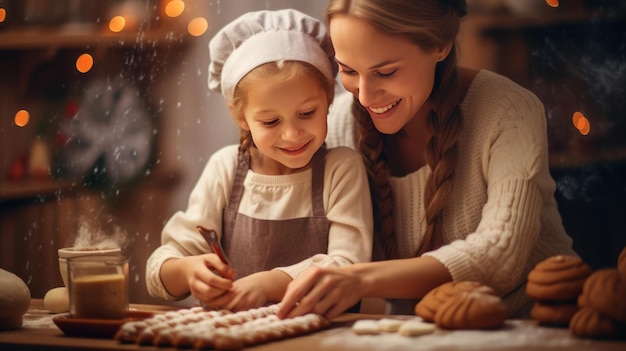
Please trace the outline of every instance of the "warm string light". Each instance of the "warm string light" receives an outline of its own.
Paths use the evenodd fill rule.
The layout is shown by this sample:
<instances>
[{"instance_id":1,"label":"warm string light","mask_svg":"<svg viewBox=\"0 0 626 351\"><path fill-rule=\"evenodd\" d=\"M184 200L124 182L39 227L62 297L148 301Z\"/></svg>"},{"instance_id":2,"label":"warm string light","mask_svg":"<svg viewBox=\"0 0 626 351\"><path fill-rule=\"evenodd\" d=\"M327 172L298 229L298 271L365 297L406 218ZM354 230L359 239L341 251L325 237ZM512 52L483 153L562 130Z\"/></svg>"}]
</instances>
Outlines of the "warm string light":
<instances>
[{"instance_id":1,"label":"warm string light","mask_svg":"<svg viewBox=\"0 0 626 351\"><path fill-rule=\"evenodd\" d=\"M93 66L93 62L94 64L93 57L89 54L85 53L81 55L80 55L76 61L76 67L79 72L84 73L88 72Z\"/></svg>"},{"instance_id":2,"label":"warm string light","mask_svg":"<svg viewBox=\"0 0 626 351\"><path fill-rule=\"evenodd\" d=\"M109 22L109 29L113 32L117 33L122 31L125 27L126 25L126 21L124 17L117 15L119 16L114 16Z\"/></svg>"},{"instance_id":3,"label":"warm string light","mask_svg":"<svg viewBox=\"0 0 626 351\"><path fill-rule=\"evenodd\" d=\"M200 36L205 33L208 28L208 23L206 19L202 17L198 17L191 20L188 25L188 31L190 35L195 36Z\"/></svg>"},{"instance_id":4,"label":"warm string light","mask_svg":"<svg viewBox=\"0 0 626 351\"><path fill-rule=\"evenodd\" d=\"M168 2L165 8L165 14L169 17L173 17L171 18L177 17L181 15L185 8L185 3L181 0L173 0Z\"/></svg>"},{"instance_id":5,"label":"warm string light","mask_svg":"<svg viewBox=\"0 0 626 351\"><path fill-rule=\"evenodd\" d=\"M589 121L583 113L579 111L577 111L573 113L572 118L572 122L574 126L579 132L582 135L588 135L590 131L590 123Z\"/></svg>"},{"instance_id":6,"label":"warm string light","mask_svg":"<svg viewBox=\"0 0 626 351\"><path fill-rule=\"evenodd\" d=\"M15 114L14 121L15 125L19 127L24 127L29 123L30 115L28 111L26 110L20 110Z\"/></svg>"},{"instance_id":7,"label":"warm string light","mask_svg":"<svg viewBox=\"0 0 626 351\"><path fill-rule=\"evenodd\" d=\"M559 7L559 1L557 0L546 0L547 5L549 5L551 7L555 8Z\"/></svg>"}]
</instances>

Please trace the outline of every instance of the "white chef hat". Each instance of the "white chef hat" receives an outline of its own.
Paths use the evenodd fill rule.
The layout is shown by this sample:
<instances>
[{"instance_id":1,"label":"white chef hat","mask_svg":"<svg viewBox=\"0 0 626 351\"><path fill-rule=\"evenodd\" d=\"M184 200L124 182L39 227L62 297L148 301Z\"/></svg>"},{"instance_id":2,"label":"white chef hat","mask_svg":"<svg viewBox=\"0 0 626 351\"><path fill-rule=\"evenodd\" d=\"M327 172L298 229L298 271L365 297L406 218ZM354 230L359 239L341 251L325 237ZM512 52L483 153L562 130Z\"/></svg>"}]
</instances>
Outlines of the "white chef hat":
<instances>
[{"instance_id":1,"label":"white chef hat","mask_svg":"<svg viewBox=\"0 0 626 351\"><path fill-rule=\"evenodd\" d=\"M311 64L321 71L330 80L334 80L337 70L337 65L334 60L334 50L324 24L312 17L292 9L272 11L267 10L246 13L222 28L211 40L209 44L209 49L211 60L209 67L209 76L208 83L211 90L220 91L227 100L232 100L235 86L245 75L255 68L265 63L282 60L303 61Z\"/></svg>"}]
</instances>

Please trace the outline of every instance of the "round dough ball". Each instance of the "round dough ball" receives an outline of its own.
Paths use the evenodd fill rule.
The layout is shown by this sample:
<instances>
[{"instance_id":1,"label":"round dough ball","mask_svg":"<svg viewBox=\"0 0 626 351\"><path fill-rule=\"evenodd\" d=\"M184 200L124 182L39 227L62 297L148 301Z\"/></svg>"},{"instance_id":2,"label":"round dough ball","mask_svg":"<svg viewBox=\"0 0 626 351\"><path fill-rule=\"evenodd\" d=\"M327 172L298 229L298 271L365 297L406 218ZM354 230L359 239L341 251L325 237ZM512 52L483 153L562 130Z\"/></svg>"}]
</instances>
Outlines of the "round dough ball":
<instances>
[{"instance_id":1,"label":"round dough ball","mask_svg":"<svg viewBox=\"0 0 626 351\"><path fill-rule=\"evenodd\" d=\"M44 306L46 309L53 313L57 313L68 312L70 307L69 302L69 295L68 291L66 287L58 287L50 290L46 293L43 300Z\"/></svg>"},{"instance_id":2,"label":"round dough ball","mask_svg":"<svg viewBox=\"0 0 626 351\"><path fill-rule=\"evenodd\" d=\"M0 300L0 330L18 329L22 327L23 320L23 316L29 308L31 296L29 288L21 278L14 274L5 270L0 269Z\"/></svg>"}]
</instances>

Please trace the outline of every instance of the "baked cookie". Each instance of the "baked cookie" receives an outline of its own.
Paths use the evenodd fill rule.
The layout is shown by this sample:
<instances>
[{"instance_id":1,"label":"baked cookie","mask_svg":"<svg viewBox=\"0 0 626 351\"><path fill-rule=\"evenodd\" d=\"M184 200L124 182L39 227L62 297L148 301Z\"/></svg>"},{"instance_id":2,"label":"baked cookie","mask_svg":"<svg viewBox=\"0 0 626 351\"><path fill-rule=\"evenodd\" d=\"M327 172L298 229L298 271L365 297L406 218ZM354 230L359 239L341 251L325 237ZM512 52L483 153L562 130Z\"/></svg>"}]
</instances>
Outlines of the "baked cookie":
<instances>
[{"instance_id":1,"label":"baked cookie","mask_svg":"<svg viewBox=\"0 0 626 351\"><path fill-rule=\"evenodd\" d=\"M578 257L562 255L550 257L538 263L535 267L528 275L528 282L526 288L527 295L535 300L560 302L569 301L575 301L580 294L585 281L592 272L591 268Z\"/></svg>"},{"instance_id":2,"label":"baked cookie","mask_svg":"<svg viewBox=\"0 0 626 351\"><path fill-rule=\"evenodd\" d=\"M576 303L545 303L537 301L536 300L531 311L531 317L542 324L551 325L568 325L573 315L580 309Z\"/></svg>"},{"instance_id":3,"label":"baked cookie","mask_svg":"<svg viewBox=\"0 0 626 351\"><path fill-rule=\"evenodd\" d=\"M502 326L507 317L507 312L506 307L502 300L497 296L476 290L468 292L462 292L452 296L442 303L436 312L434 321L436 326L445 329L494 329Z\"/></svg>"},{"instance_id":4,"label":"baked cookie","mask_svg":"<svg viewBox=\"0 0 626 351\"><path fill-rule=\"evenodd\" d=\"M570 333L575 336L583 338L608 339L622 338L626 337L626 325L615 321L590 307L582 307L572 318L569 325Z\"/></svg>"},{"instance_id":5,"label":"baked cookie","mask_svg":"<svg viewBox=\"0 0 626 351\"><path fill-rule=\"evenodd\" d=\"M443 284L433 289L429 292L416 304L414 312L426 322L433 322L436 312L440 305L453 295L463 292L473 291L479 289L486 294L496 295L495 291L491 288L476 281L451 281Z\"/></svg>"},{"instance_id":6,"label":"baked cookie","mask_svg":"<svg viewBox=\"0 0 626 351\"><path fill-rule=\"evenodd\" d=\"M586 281L583 287L583 291L578 299L578 303L580 307L589 307L594 309L610 318L620 322L626 323L626 277L613 268L606 268L595 271Z\"/></svg>"}]
</instances>

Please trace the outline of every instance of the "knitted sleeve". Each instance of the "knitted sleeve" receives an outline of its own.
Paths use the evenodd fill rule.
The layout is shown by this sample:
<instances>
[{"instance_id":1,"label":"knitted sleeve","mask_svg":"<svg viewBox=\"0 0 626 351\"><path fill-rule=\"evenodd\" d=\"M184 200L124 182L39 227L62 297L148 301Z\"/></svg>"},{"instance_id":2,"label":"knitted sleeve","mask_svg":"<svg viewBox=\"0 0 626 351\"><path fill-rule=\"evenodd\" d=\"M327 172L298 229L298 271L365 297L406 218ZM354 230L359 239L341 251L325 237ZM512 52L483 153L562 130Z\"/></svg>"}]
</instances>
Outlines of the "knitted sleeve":
<instances>
[{"instance_id":1,"label":"knitted sleeve","mask_svg":"<svg viewBox=\"0 0 626 351\"><path fill-rule=\"evenodd\" d=\"M552 196L556 186L549 173L546 124L543 105L532 93L521 88L490 92L489 111L493 113L492 124L486 123L482 128L489 128L485 140L473 139L477 145L469 145L481 156L484 179L463 179L469 182L486 182L487 201L482 209L482 216L475 232L427 254L440 260L449 270L454 280L476 280L486 283L503 295L523 283L525 265L539 237L543 202ZM475 101L477 105L487 101ZM469 129L468 133L476 132Z\"/></svg>"},{"instance_id":2,"label":"knitted sleeve","mask_svg":"<svg viewBox=\"0 0 626 351\"><path fill-rule=\"evenodd\" d=\"M237 159L237 145L232 145L223 148L212 155L205 167L199 179L190 194L186 210L176 212L165 225L161 234L161 245L148 258L146 266L146 283L148 292L151 296L170 300L179 300L188 296L172 296L165 288L160 278L160 270L163 263L169 259L202 254L211 252L210 247L196 229L197 224L214 229L221 238L222 230L222 210L227 202L232 186Z\"/></svg>"}]
</instances>

